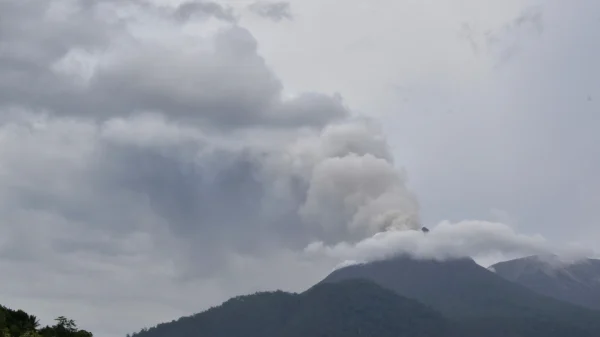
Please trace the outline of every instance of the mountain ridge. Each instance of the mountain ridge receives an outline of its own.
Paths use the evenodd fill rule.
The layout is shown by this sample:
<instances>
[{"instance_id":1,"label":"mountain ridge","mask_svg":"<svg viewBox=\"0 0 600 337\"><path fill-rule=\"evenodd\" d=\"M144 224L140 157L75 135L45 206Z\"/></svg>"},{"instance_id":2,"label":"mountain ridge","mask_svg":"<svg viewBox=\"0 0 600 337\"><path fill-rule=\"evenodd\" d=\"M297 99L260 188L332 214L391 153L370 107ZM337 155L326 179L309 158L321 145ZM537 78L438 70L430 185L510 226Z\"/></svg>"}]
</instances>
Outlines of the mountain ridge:
<instances>
[{"instance_id":1,"label":"mountain ridge","mask_svg":"<svg viewBox=\"0 0 600 337\"><path fill-rule=\"evenodd\" d=\"M600 336L600 313L539 294L521 285L511 282L480 266L469 258L442 261L415 259L405 256L398 256L390 259L346 266L333 271L321 281L302 293L266 292L232 298L221 305L200 313L135 333L132 337L318 337L406 336L415 337L596 337Z\"/></svg>"},{"instance_id":2,"label":"mountain ridge","mask_svg":"<svg viewBox=\"0 0 600 337\"><path fill-rule=\"evenodd\" d=\"M402 297L369 281L361 280L350 280L337 284L318 284L302 293L289 293L281 291L256 293L252 295L238 296L206 311L168 323L163 323L130 336L135 337L154 337L173 336L190 337L194 336L227 337L254 337L263 336L292 337L325 336L354 337L375 335L383 337L397 337L399 331L415 337L450 337L459 336L456 328L439 313L416 301Z\"/></svg>"},{"instance_id":3,"label":"mountain ridge","mask_svg":"<svg viewBox=\"0 0 600 337\"><path fill-rule=\"evenodd\" d=\"M521 285L540 294L595 310L600 310L600 260L590 259L565 260L555 256L529 256L526 257L498 263L491 266L490 270L507 280Z\"/></svg>"}]
</instances>

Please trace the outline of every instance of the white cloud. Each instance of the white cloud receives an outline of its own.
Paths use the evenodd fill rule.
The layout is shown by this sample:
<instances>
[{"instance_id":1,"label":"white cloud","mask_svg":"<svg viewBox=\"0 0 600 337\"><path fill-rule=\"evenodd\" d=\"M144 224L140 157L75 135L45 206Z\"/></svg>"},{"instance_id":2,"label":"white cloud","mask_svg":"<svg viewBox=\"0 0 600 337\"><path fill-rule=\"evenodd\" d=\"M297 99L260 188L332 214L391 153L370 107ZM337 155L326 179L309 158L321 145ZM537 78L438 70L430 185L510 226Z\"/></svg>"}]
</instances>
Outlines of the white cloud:
<instances>
[{"instance_id":1,"label":"white cloud","mask_svg":"<svg viewBox=\"0 0 600 337\"><path fill-rule=\"evenodd\" d=\"M316 254L323 254L340 260L351 261L373 261L392 257L396 255L407 255L420 259L434 259L443 260L456 258L471 257L483 264L496 259L504 259L535 255L556 254L560 256L579 258L594 256L595 252L577 245L559 244L549 241L539 234L533 235L519 234L506 224L481 221L464 221L457 223L452 223L445 221L430 229L430 233L424 233L419 230L399 231L393 230L380 233L354 244L344 242L334 245L325 245L320 242L312 243L305 248L305 252L311 255Z\"/></svg>"}]
</instances>

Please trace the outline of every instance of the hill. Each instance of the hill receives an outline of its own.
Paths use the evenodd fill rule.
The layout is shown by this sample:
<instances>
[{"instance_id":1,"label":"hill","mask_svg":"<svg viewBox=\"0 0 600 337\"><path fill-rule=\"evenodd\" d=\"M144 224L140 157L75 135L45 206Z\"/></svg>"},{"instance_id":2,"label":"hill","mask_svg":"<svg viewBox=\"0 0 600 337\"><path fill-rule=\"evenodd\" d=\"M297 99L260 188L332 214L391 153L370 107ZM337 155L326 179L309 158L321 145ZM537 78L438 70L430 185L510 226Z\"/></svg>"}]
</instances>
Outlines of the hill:
<instances>
[{"instance_id":1,"label":"hill","mask_svg":"<svg viewBox=\"0 0 600 337\"><path fill-rule=\"evenodd\" d=\"M556 256L531 256L529 257L503 262L493 265L490 269L503 278L526 287L538 293L564 301L600 311L600 260L586 259L567 263Z\"/></svg>"},{"instance_id":2,"label":"hill","mask_svg":"<svg viewBox=\"0 0 600 337\"><path fill-rule=\"evenodd\" d=\"M416 301L404 298L371 282L356 280L350 280L336 284L319 284L301 294L292 294L279 291L238 297L231 299L219 306L198 314L167 323L133 334L133 337L200 337L204 336L217 337L315 337L319 336L338 337L366 336L391 337L407 336L416 337L448 337L455 336L455 332L449 322L440 314Z\"/></svg>"}]
</instances>

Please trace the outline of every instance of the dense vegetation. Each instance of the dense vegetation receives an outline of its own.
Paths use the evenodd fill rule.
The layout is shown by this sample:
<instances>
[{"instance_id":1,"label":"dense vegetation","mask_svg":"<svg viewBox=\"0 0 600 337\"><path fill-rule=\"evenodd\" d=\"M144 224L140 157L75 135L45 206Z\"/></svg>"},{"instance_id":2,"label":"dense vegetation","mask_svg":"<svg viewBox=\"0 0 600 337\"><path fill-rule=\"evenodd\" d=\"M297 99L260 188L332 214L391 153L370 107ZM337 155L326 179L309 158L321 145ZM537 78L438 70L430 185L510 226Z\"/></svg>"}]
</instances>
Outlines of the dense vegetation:
<instances>
[{"instance_id":1,"label":"dense vegetation","mask_svg":"<svg viewBox=\"0 0 600 337\"><path fill-rule=\"evenodd\" d=\"M74 321L62 316L56 319L56 324L50 326L40 327L39 321L36 316L29 314L22 310L14 310L0 305L0 331L3 337L93 337L92 333L85 330L79 330Z\"/></svg>"}]
</instances>

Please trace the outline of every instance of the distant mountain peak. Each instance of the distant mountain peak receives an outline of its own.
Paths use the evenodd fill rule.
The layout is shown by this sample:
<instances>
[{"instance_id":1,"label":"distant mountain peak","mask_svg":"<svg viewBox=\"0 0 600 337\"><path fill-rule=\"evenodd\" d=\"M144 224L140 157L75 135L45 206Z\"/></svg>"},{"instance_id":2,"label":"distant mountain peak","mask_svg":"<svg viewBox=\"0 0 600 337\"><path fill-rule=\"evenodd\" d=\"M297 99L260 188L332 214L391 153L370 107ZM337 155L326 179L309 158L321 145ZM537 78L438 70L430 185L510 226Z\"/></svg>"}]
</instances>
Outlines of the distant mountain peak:
<instances>
[{"instance_id":1,"label":"distant mountain peak","mask_svg":"<svg viewBox=\"0 0 600 337\"><path fill-rule=\"evenodd\" d=\"M498 263L489 267L488 269L497 273L499 268L503 269L503 276L510 279L512 282L523 276L537 273L541 273L551 277L555 277L558 275L564 275L574 277L570 271L571 267L577 265L583 265L593 263L594 260L583 258L577 258L560 256L553 254L549 254L545 255L534 255Z\"/></svg>"},{"instance_id":2,"label":"distant mountain peak","mask_svg":"<svg viewBox=\"0 0 600 337\"><path fill-rule=\"evenodd\" d=\"M517 283L541 294L583 306L595 309L600 309L600 260L562 257L554 255L537 255L498 263L488 268L498 275L512 282Z\"/></svg>"}]
</instances>

